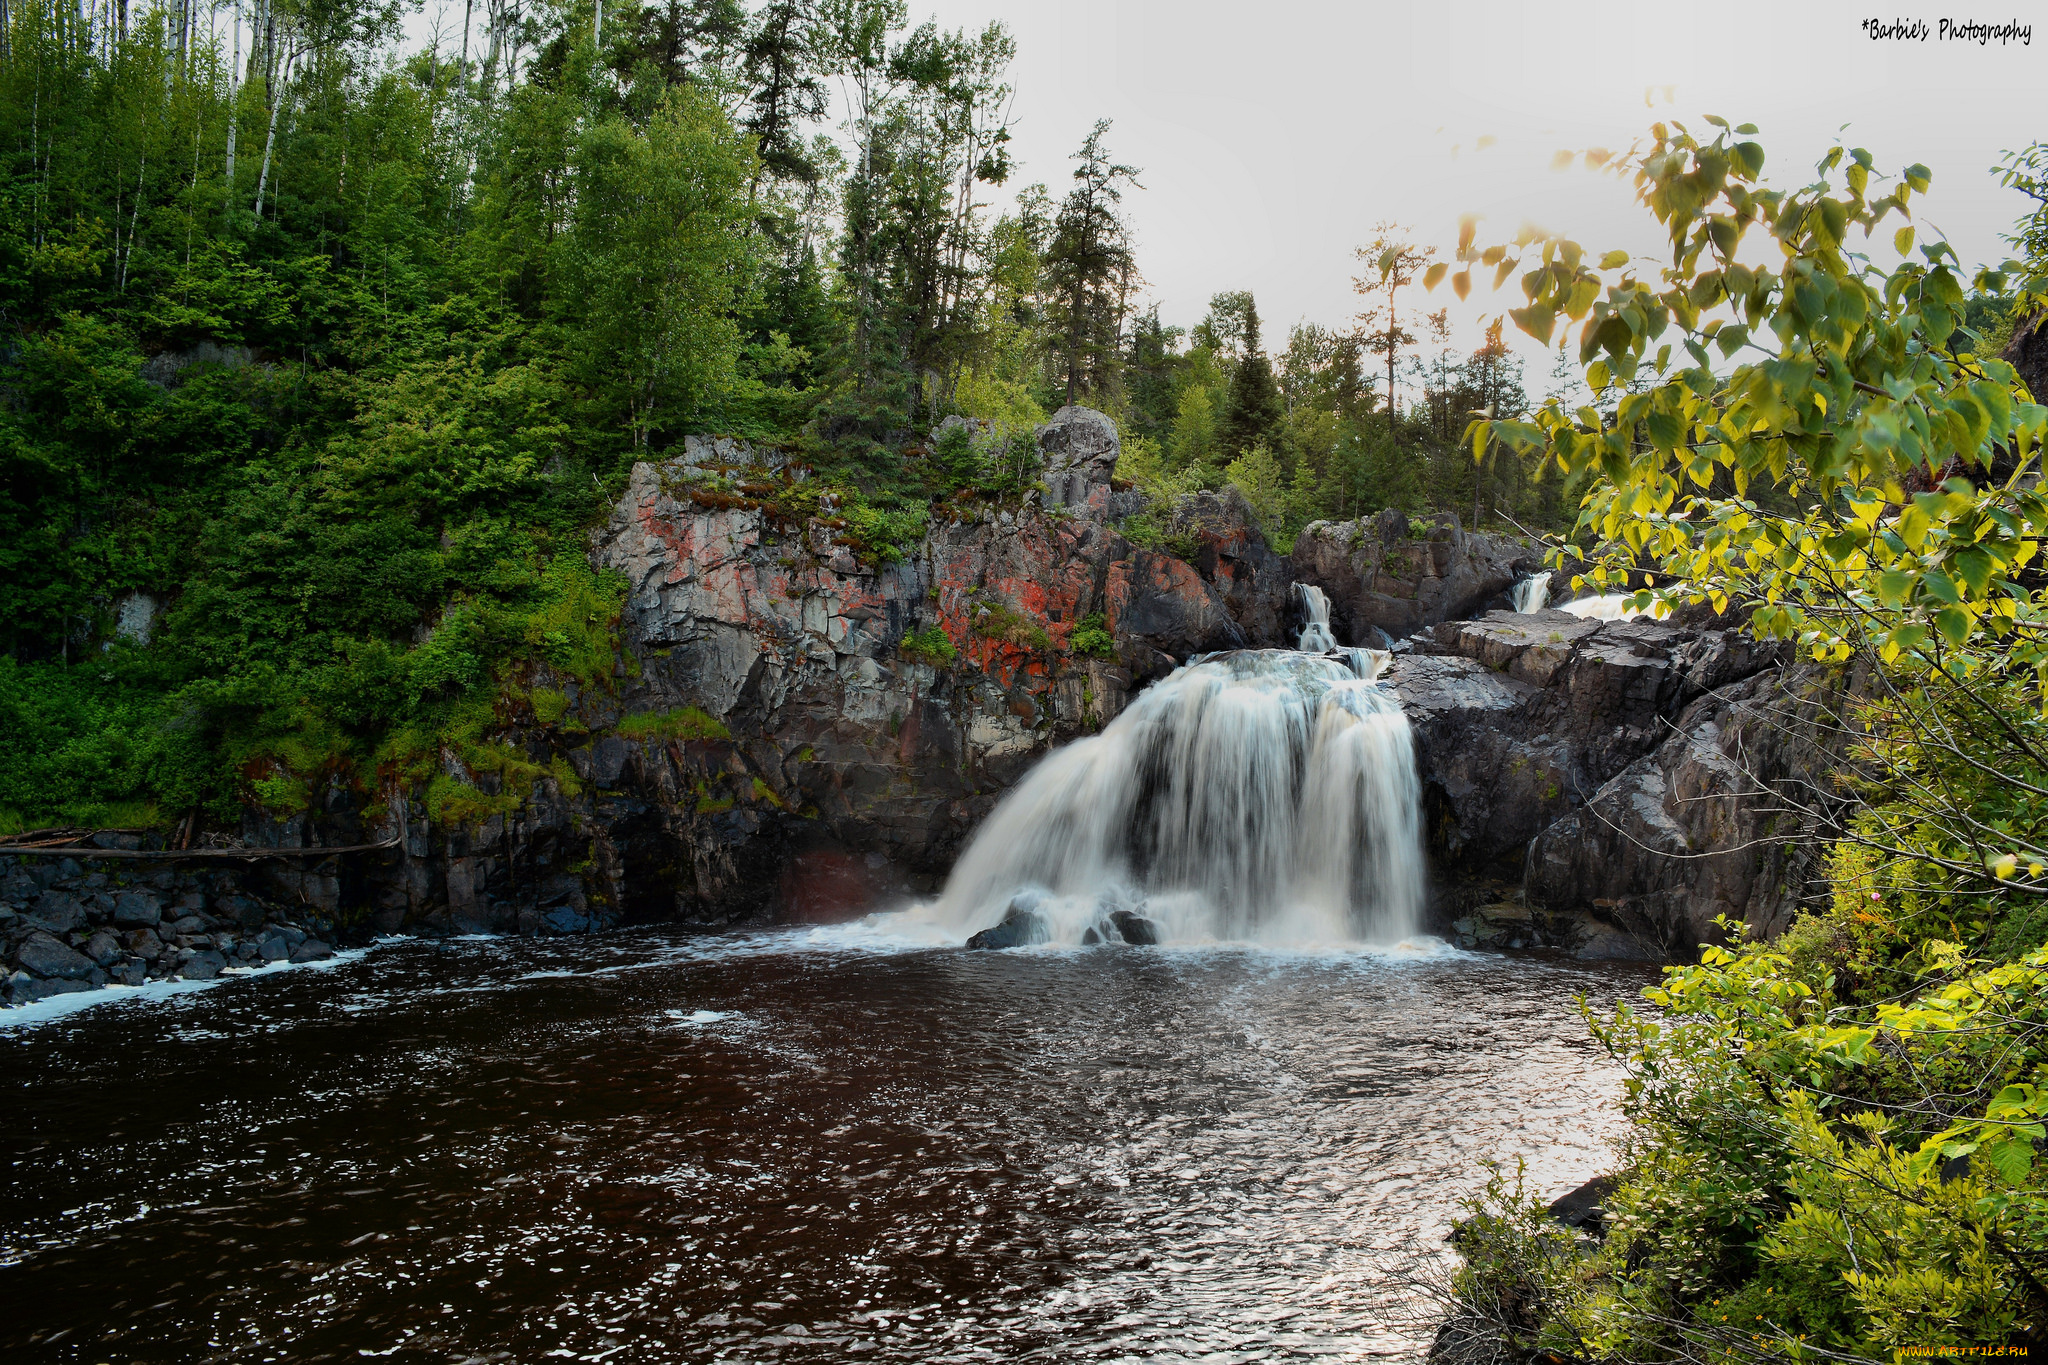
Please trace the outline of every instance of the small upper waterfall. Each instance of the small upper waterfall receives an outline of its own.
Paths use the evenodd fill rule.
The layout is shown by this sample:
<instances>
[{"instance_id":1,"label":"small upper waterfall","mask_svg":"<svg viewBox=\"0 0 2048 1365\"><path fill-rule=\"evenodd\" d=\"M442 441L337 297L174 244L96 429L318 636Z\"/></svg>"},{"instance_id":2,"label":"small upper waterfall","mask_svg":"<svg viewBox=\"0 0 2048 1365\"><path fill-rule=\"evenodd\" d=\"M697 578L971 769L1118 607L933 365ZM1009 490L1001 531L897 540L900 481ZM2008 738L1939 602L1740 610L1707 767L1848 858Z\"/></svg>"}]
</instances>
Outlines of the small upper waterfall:
<instances>
[{"instance_id":1,"label":"small upper waterfall","mask_svg":"<svg viewBox=\"0 0 2048 1365\"><path fill-rule=\"evenodd\" d=\"M1649 611L1636 609L1631 605L1633 594L1605 594L1582 598L1562 604L1560 609L1583 618L1606 620L1630 620L1644 616L1661 617L1669 614L1669 607L1661 602L1654 603Z\"/></svg>"},{"instance_id":2,"label":"small upper waterfall","mask_svg":"<svg viewBox=\"0 0 2048 1365\"><path fill-rule=\"evenodd\" d=\"M1525 614L1543 610L1548 602L1552 574L1548 570L1527 576L1516 583L1512 589L1511 602L1515 612Z\"/></svg>"},{"instance_id":3,"label":"small upper waterfall","mask_svg":"<svg viewBox=\"0 0 2048 1365\"><path fill-rule=\"evenodd\" d=\"M1303 606L1306 622L1298 637L1297 647L1304 652L1320 653L1340 648L1329 625L1330 604L1327 595L1320 587L1303 583L1295 583L1294 588Z\"/></svg>"}]
</instances>

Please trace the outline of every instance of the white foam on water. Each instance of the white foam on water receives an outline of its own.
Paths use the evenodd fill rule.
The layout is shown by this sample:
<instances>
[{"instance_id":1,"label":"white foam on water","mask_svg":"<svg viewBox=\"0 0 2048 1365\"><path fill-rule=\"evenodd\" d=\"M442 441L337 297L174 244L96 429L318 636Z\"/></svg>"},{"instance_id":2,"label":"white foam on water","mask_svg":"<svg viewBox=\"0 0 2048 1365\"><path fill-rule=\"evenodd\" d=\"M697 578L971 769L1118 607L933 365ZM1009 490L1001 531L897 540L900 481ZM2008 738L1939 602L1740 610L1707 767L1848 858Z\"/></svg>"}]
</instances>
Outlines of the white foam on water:
<instances>
[{"instance_id":1,"label":"white foam on water","mask_svg":"<svg viewBox=\"0 0 2048 1365\"><path fill-rule=\"evenodd\" d=\"M738 1017L737 1012L727 1011L723 1012L703 1009L687 1012L676 1009L664 1011L665 1017L682 1024L698 1026L715 1023Z\"/></svg>"},{"instance_id":2,"label":"white foam on water","mask_svg":"<svg viewBox=\"0 0 2048 1365\"><path fill-rule=\"evenodd\" d=\"M165 999L289 971L305 969L330 969L362 958L379 945L403 940L404 935L378 939L367 947L337 951L331 958L301 963L275 962L254 966L232 966L210 980L166 979L137 986L117 985L59 995L12 1008L0 1008L0 1029L35 1027L91 1008Z\"/></svg>"}]
</instances>

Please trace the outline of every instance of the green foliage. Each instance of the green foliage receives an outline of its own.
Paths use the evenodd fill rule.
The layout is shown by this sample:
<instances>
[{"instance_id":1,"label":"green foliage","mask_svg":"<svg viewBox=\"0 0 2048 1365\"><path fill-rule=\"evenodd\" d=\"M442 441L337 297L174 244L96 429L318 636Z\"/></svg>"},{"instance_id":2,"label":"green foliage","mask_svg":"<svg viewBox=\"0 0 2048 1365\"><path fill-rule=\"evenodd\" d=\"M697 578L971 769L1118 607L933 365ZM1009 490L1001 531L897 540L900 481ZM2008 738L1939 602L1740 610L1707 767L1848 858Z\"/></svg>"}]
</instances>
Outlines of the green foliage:
<instances>
[{"instance_id":1,"label":"green foliage","mask_svg":"<svg viewBox=\"0 0 2048 1365\"><path fill-rule=\"evenodd\" d=\"M899 653L905 658L937 667L944 667L952 663L957 656L957 650L942 627L933 625L919 631L906 632L898 644Z\"/></svg>"},{"instance_id":2,"label":"green foliage","mask_svg":"<svg viewBox=\"0 0 2048 1365\"><path fill-rule=\"evenodd\" d=\"M1046 631L1029 617L998 601L983 601L973 611L972 626L976 634L1019 648L1041 651L1051 650L1052 642Z\"/></svg>"},{"instance_id":3,"label":"green foliage","mask_svg":"<svg viewBox=\"0 0 2048 1365\"><path fill-rule=\"evenodd\" d=\"M2048 1331L2048 1180L2037 1151L2048 1135L2048 846L2045 592L2032 566L2048 514L2031 472L2048 417L1981 341L1951 248L1902 225L1892 243L1907 261L1882 271L1848 243L1907 213L1930 174L1917 165L1886 181L1862 151L1834 148L1805 189L1769 189L1753 130L1715 121L1710 142L1660 124L1648 149L1620 164L1673 242L1672 264L1645 280L1621 251L1594 258L1575 243L1530 235L1515 247L1460 245L1460 293L1476 267L1522 278L1521 326L1547 341L1563 318L1575 319L1594 403L1570 410L1554 399L1530 421L1478 419L1466 432L1476 454L1494 440L1534 453L1585 486L1577 536L1552 561L1597 585L1648 569L1662 598L1744 607L1757 634L1787 639L1853 681L1846 710L1812 722L1846 754L1843 793L1858 799L1826 854L1832 904L1804 916L1773 944L1710 949L1645 993L1655 1013L1623 1008L1593 1032L1627 1070L1622 1176L1602 1243L1584 1248L1530 1332L1565 1359L1890 1357L1895 1351L1993 1346ZM1495 1283L1531 1258L1500 1240L1475 1239L1471 1284ZM1740 244L1753 231L1774 239L1767 266ZM1992 271L1975 280L1980 299L2011 282Z\"/></svg>"},{"instance_id":4,"label":"green foliage","mask_svg":"<svg viewBox=\"0 0 2048 1365\"><path fill-rule=\"evenodd\" d=\"M1097 612L1082 617L1076 624L1069 638L1069 648L1074 654L1109 659L1115 658L1114 638L1107 628L1104 613Z\"/></svg>"},{"instance_id":5,"label":"green foliage","mask_svg":"<svg viewBox=\"0 0 2048 1365\"><path fill-rule=\"evenodd\" d=\"M623 717L616 727L616 733L624 738L638 740L672 741L711 740L730 741L733 735L727 726L699 708L687 705L660 713L636 713Z\"/></svg>"}]
</instances>

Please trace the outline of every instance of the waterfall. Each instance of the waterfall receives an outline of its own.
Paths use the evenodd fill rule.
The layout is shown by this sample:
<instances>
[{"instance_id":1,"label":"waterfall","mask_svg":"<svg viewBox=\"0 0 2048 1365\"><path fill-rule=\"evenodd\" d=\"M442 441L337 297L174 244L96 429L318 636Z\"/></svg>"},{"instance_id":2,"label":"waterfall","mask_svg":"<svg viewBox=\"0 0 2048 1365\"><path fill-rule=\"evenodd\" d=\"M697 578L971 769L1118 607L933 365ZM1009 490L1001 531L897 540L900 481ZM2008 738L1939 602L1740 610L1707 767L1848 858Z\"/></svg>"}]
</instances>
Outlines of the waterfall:
<instances>
[{"instance_id":1,"label":"waterfall","mask_svg":"<svg viewBox=\"0 0 2048 1365\"><path fill-rule=\"evenodd\" d=\"M1329 626L1329 600L1323 590L1316 586L1298 582L1293 586L1303 606L1306 622L1298 638L1298 648L1305 652L1320 653L1340 648Z\"/></svg>"},{"instance_id":2,"label":"waterfall","mask_svg":"<svg viewBox=\"0 0 2048 1365\"><path fill-rule=\"evenodd\" d=\"M1607 594L1582 598L1562 604L1560 609L1583 618L1614 621L1635 619L1645 616L1660 618L1669 614L1669 607L1662 602L1654 603L1649 611L1638 610L1629 605L1634 594Z\"/></svg>"},{"instance_id":3,"label":"waterfall","mask_svg":"<svg viewBox=\"0 0 2048 1365\"><path fill-rule=\"evenodd\" d=\"M955 868L938 903L904 913L958 938L998 926L1008 942L1253 942L1273 944L1394 943L1414 932L1424 889L1418 787L1410 729L1397 700L1361 672L1378 673L1386 656L1358 650L1360 669L1330 655L1261 649L1194 660L1139 695L1100 735L1071 743L1042 760L997 807Z\"/></svg>"},{"instance_id":4,"label":"waterfall","mask_svg":"<svg viewBox=\"0 0 2048 1365\"><path fill-rule=\"evenodd\" d=\"M1543 610L1548 602L1552 573L1545 571L1527 576L1514 585L1511 596L1511 602L1515 612L1525 614Z\"/></svg>"}]
</instances>

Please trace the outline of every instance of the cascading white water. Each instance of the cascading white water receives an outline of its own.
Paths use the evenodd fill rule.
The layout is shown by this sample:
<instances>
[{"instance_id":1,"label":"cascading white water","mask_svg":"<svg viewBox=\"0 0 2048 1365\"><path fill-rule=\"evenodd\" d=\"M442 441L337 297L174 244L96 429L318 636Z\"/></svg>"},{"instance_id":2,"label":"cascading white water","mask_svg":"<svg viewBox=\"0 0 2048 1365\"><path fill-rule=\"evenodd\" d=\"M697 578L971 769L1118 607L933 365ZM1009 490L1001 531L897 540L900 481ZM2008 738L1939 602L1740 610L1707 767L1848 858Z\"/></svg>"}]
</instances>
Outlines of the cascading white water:
<instances>
[{"instance_id":1,"label":"cascading white water","mask_svg":"<svg viewBox=\"0 0 2048 1365\"><path fill-rule=\"evenodd\" d=\"M1515 612L1525 614L1543 610L1548 602L1552 574L1547 571L1529 575L1517 582L1512 589L1511 602Z\"/></svg>"},{"instance_id":2,"label":"cascading white water","mask_svg":"<svg viewBox=\"0 0 2048 1365\"><path fill-rule=\"evenodd\" d=\"M1330 628L1329 620L1330 606L1328 598L1322 589L1312 585L1297 582L1294 586L1303 606L1306 622L1298 637L1298 648L1305 652L1320 653L1340 648Z\"/></svg>"},{"instance_id":3,"label":"cascading white water","mask_svg":"<svg viewBox=\"0 0 2048 1365\"><path fill-rule=\"evenodd\" d=\"M995 810L956 867L939 902L902 913L956 939L1009 922L1022 925L1017 942L1083 943L1118 937L1173 943L1230 941L1288 945L1398 941L1414 933L1424 887L1418 785L1409 726L1396 699L1336 657L1270 650L1233 652L1192 662L1145 691L1098 736L1074 742L1045 758ZM1385 661L1378 651L1356 651L1375 674Z\"/></svg>"},{"instance_id":4,"label":"cascading white water","mask_svg":"<svg viewBox=\"0 0 2048 1365\"><path fill-rule=\"evenodd\" d=\"M1631 620L1646 616L1660 618L1669 614L1669 607L1662 602L1654 603L1649 611L1636 609L1631 604L1634 594L1607 594L1583 598L1562 604L1560 609L1583 618L1606 620Z\"/></svg>"}]
</instances>

